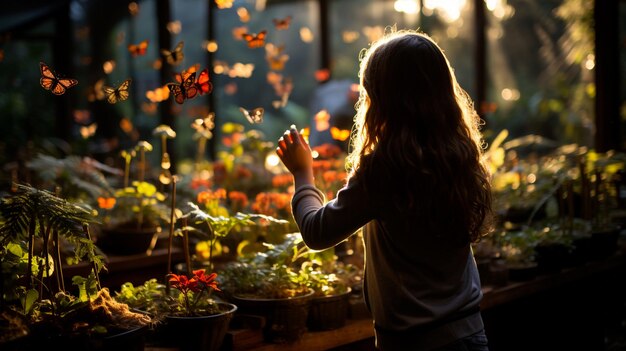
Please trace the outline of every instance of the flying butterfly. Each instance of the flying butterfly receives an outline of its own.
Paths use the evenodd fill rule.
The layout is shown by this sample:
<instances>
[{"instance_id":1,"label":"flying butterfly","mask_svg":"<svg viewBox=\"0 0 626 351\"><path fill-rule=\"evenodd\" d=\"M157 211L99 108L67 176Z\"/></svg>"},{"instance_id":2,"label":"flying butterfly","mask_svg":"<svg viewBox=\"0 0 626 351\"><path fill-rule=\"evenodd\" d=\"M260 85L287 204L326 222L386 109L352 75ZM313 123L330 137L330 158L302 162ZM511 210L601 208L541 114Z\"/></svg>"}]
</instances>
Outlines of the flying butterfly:
<instances>
[{"instance_id":1,"label":"flying butterfly","mask_svg":"<svg viewBox=\"0 0 626 351\"><path fill-rule=\"evenodd\" d=\"M98 200L98 206L103 209L109 209L113 208L116 202L116 198L114 197L98 197L97 202Z\"/></svg>"},{"instance_id":2,"label":"flying butterfly","mask_svg":"<svg viewBox=\"0 0 626 351\"><path fill-rule=\"evenodd\" d=\"M146 54L148 46L149 40L145 40L137 44L129 44L128 47L128 51L131 53L132 57L142 56Z\"/></svg>"},{"instance_id":3,"label":"flying butterfly","mask_svg":"<svg viewBox=\"0 0 626 351\"><path fill-rule=\"evenodd\" d=\"M211 82L210 81L209 73L207 67L200 72L198 78L194 84L200 94L201 95L208 94L212 92L213 86Z\"/></svg>"},{"instance_id":4,"label":"flying butterfly","mask_svg":"<svg viewBox=\"0 0 626 351\"><path fill-rule=\"evenodd\" d=\"M346 130L338 128L334 126L330 128L330 132L331 136L334 140L343 141L345 141L350 135L351 130Z\"/></svg>"},{"instance_id":5,"label":"flying butterfly","mask_svg":"<svg viewBox=\"0 0 626 351\"><path fill-rule=\"evenodd\" d=\"M251 124L259 124L263 122L264 110L263 108L259 107L252 110L248 110L242 107L239 108L242 113Z\"/></svg>"},{"instance_id":6,"label":"flying butterfly","mask_svg":"<svg viewBox=\"0 0 626 351\"><path fill-rule=\"evenodd\" d=\"M172 51L167 50L165 49L161 49L162 54L170 65L178 65L183 62L184 56L183 52L184 42L180 41Z\"/></svg>"},{"instance_id":7,"label":"flying butterfly","mask_svg":"<svg viewBox=\"0 0 626 351\"><path fill-rule=\"evenodd\" d=\"M265 40L267 33L266 29L257 34L253 33L246 33L242 34L243 39L246 41L249 48L259 48L264 46L265 44Z\"/></svg>"},{"instance_id":8,"label":"flying butterfly","mask_svg":"<svg viewBox=\"0 0 626 351\"><path fill-rule=\"evenodd\" d=\"M78 84L78 82L76 79L66 78L59 78L56 73L52 71L52 69L46 64L40 61L40 73L41 71L40 85L45 89L50 91L56 95L63 95L67 89L74 86Z\"/></svg>"},{"instance_id":9,"label":"flying butterfly","mask_svg":"<svg viewBox=\"0 0 626 351\"><path fill-rule=\"evenodd\" d=\"M105 86L103 88L108 103L113 104L117 103L117 102L126 100L129 96L129 87L131 83L132 79L127 79L121 84L116 88Z\"/></svg>"},{"instance_id":10,"label":"flying butterfly","mask_svg":"<svg viewBox=\"0 0 626 351\"><path fill-rule=\"evenodd\" d=\"M290 16L288 16L282 19L273 19L273 21L274 25L277 30L285 30L289 28L291 21L292 17Z\"/></svg>"},{"instance_id":11,"label":"flying butterfly","mask_svg":"<svg viewBox=\"0 0 626 351\"><path fill-rule=\"evenodd\" d=\"M197 72L200 67L200 63L197 63L184 70L180 73L175 73L174 76L175 78L178 83L182 83L190 74L195 73Z\"/></svg>"},{"instance_id":12,"label":"flying butterfly","mask_svg":"<svg viewBox=\"0 0 626 351\"><path fill-rule=\"evenodd\" d=\"M179 104L181 104L187 99L193 98L198 94L198 90L195 84L196 72L193 72L185 78L183 82L177 83L168 83L167 85L170 91L174 96L175 101Z\"/></svg>"}]
</instances>

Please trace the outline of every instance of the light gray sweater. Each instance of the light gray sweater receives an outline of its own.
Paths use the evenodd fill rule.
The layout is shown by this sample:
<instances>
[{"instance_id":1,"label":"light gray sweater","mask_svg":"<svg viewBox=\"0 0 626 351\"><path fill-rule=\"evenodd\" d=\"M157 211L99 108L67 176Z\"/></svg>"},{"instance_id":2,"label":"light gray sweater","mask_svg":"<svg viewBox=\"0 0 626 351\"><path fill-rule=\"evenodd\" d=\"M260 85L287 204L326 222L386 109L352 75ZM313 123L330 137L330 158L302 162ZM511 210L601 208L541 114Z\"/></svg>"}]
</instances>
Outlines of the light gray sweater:
<instances>
[{"instance_id":1,"label":"light gray sweater","mask_svg":"<svg viewBox=\"0 0 626 351\"><path fill-rule=\"evenodd\" d=\"M381 350L427 350L436 348L483 330L483 323L479 311L479 306L482 296L478 271L469 244L458 248L434 233L425 233L415 218L410 218L384 207L391 205L374 201L354 176L346 186L338 192L336 199L326 203L322 192L310 185L300 186L292 198L292 211L307 246L313 249L323 249L334 246L364 227L365 265L364 290L365 300L374 320L377 345Z\"/></svg>"}]
</instances>

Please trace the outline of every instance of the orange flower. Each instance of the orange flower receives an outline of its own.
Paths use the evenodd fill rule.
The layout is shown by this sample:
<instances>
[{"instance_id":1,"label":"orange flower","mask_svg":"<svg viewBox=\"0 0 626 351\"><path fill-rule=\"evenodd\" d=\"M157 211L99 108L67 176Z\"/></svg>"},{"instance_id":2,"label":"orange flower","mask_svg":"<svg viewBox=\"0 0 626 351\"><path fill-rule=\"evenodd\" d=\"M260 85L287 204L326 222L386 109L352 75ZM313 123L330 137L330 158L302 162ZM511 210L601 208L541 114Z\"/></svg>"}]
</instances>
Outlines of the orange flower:
<instances>
[{"instance_id":1,"label":"orange flower","mask_svg":"<svg viewBox=\"0 0 626 351\"><path fill-rule=\"evenodd\" d=\"M197 202L201 204L204 204L215 200L226 199L226 193L225 189L221 188L219 188L214 191L208 190L203 191L197 194Z\"/></svg>"},{"instance_id":2,"label":"orange flower","mask_svg":"<svg viewBox=\"0 0 626 351\"><path fill-rule=\"evenodd\" d=\"M228 197L231 203L231 208L235 211L240 211L244 209L244 208L248 206L248 198L246 194L242 192L236 191L231 191L228 193Z\"/></svg>"},{"instance_id":3,"label":"orange flower","mask_svg":"<svg viewBox=\"0 0 626 351\"><path fill-rule=\"evenodd\" d=\"M272 186L275 188L279 188L288 186L293 184L293 178L291 174L289 173L284 173L286 174L275 175L272 179Z\"/></svg>"}]
</instances>

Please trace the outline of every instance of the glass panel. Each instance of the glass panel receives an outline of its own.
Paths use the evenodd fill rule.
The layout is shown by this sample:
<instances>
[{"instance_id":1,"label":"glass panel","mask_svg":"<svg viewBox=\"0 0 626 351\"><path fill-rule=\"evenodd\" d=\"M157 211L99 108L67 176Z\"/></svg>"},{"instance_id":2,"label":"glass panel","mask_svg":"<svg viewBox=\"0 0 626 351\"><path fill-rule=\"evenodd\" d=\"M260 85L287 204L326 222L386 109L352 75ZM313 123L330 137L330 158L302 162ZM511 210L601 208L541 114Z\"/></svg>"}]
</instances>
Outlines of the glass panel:
<instances>
[{"instance_id":1,"label":"glass panel","mask_svg":"<svg viewBox=\"0 0 626 351\"><path fill-rule=\"evenodd\" d=\"M231 9L218 9L215 17L217 26L216 39L219 48L216 53L212 77L216 88L213 92L216 106L216 117L220 124L227 122L243 123L247 129L257 129L263 132L267 140L274 141L293 123L303 127L309 121L308 103L313 90L317 85L315 78L315 72L320 66L319 40L320 34L318 22L319 9L316 1L279 2L275 3L268 1L264 7L254 6L264 2L236 1ZM242 39L241 33L257 34L263 30L267 31L265 42L274 46L276 50L272 51L262 48L249 48L247 41ZM263 123L252 126L240 111L240 107L250 110L261 107L265 110ZM288 79L292 80L293 88L284 107L279 106L283 95L281 90ZM276 24L291 19L287 29L279 29ZM240 8L245 8L249 16L249 20L242 19ZM272 67L266 56L273 57L276 64Z\"/></svg>"},{"instance_id":2,"label":"glass panel","mask_svg":"<svg viewBox=\"0 0 626 351\"><path fill-rule=\"evenodd\" d=\"M488 126L496 133L503 129L509 130L509 139L530 134L536 134L560 144L577 143L581 145L592 145L592 135L594 119L593 32L589 19L592 14L593 2L567 1L552 1L530 2L522 0L510 0L501 10L489 12L489 25L487 29L489 62L487 66L489 71L489 83L488 100L492 102L493 113L488 116Z\"/></svg>"}]
</instances>

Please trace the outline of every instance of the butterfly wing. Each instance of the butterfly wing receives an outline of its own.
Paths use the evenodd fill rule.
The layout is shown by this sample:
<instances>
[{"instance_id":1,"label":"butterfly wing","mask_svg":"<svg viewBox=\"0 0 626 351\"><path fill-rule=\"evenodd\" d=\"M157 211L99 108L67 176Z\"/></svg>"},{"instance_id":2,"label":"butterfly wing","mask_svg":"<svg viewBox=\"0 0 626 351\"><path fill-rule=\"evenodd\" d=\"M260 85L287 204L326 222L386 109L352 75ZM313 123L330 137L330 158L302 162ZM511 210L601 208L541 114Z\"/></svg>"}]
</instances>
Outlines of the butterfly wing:
<instances>
[{"instance_id":1,"label":"butterfly wing","mask_svg":"<svg viewBox=\"0 0 626 351\"><path fill-rule=\"evenodd\" d=\"M118 87L117 92L118 98L121 102L122 101L126 100L129 96L129 87L132 81L131 79L127 79Z\"/></svg>"},{"instance_id":2,"label":"butterfly wing","mask_svg":"<svg viewBox=\"0 0 626 351\"><path fill-rule=\"evenodd\" d=\"M76 79L64 78L58 78L48 65L40 61L40 74L41 72L40 84L43 88L50 91L56 95L61 95L65 93L67 89L74 86L78 84L78 82Z\"/></svg>"},{"instance_id":3,"label":"butterfly wing","mask_svg":"<svg viewBox=\"0 0 626 351\"><path fill-rule=\"evenodd\" d=\"M107 99L107 102L111 104L115 104L117 102L116 93L116 89L112 87L107 86L103 86L102 90L103 90Z\"/></svg>"},{"instance_id":4,"label":"butterfly wing","mask_svg":"<svg viewBox=\"0 0 626 351\"><path fill-rule=\"evenodd\" d=\"M209 75L207 67L205 68L205 69L201 71L195 84L196 87L199 93L202 95L210 93L212 91L213 87L212 82L211 84Z\"/></svg>"},{"instance_id":5,"label":"butterfly wing","mask_svg":"<svg viewBox=\"0 0 626 351\"><path fill-rule=\"evenodd\" d=\"M182 84L182 87L184 94L185 99L189 99L193 98L197 95L198 91L198 89L195 84L196 76L196 72L193 72L186 77Z\"/></svg>"},{"instance_id":6,"label":"butterfly wing","mask_svg":"<svg viewBox=\"0 0 626 351\"><path fill-rule=\"evenodd\" d=\"M182 90L181 85L174 83L168 83L167 86L171 94L173 94L175 100L178 104L182 104L183 103L185 99L185 95L184 95Z\"/></svg>"},{"instance_id":7,"label":"butterfly wing","mask_svg":"<svg viewBox=\"0 0 626 351\"><path fill-rule=\"evenodd\" d=\"M258 124L263 122L264 109L262 108L256 108L252 110L248 111L248 110L240 106L240 110L242 113L251 124Z\"/></svg>"},{"instance_id":8,"label":"butterfly wing","mask_svg":"<svg viewBox=\"0 0 626 351\"><path fill-rule=\"evenodd\" d=\"M40 63L40 71L41 73L40 84L43 88L47 90L51 90L56 84L57 86L58 81L56 77L49 67L45 63L41 62Z\"/></svg>"}]
</instances>

